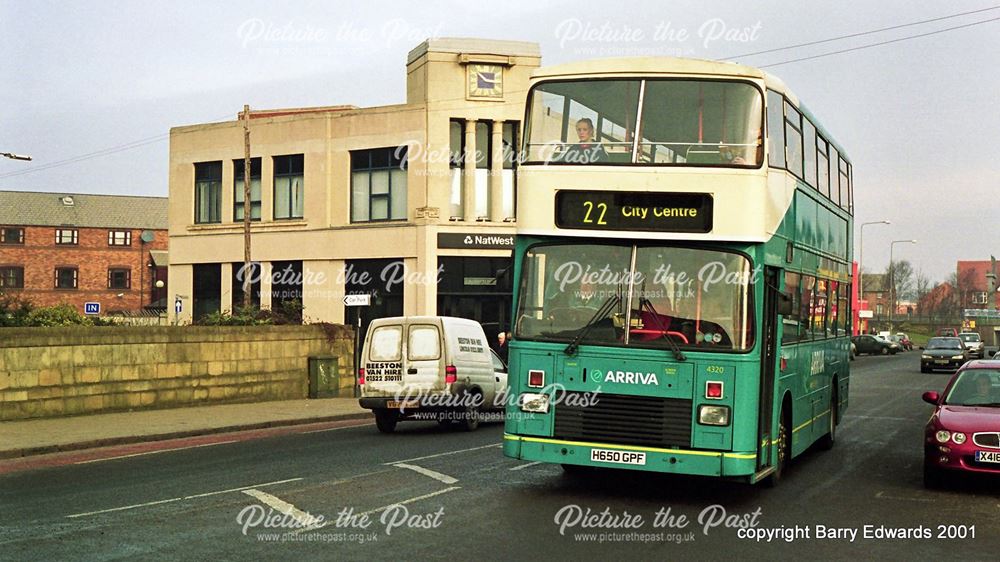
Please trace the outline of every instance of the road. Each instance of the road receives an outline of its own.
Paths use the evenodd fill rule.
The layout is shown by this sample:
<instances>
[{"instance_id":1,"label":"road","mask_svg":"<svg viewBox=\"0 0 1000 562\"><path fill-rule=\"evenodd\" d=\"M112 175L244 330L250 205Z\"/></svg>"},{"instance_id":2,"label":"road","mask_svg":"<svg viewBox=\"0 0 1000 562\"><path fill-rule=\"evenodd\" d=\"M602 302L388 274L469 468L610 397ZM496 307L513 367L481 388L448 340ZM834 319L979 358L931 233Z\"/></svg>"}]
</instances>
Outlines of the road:
<instances>
[{"instance_id":1,"label":"road","mask_svg":"<svg viewBox=\"0 0 1000 562\"><path fill-rule=\"evenodd\" d=\"M943 491L924 491L921 483L922 427L931 409L919 397L924 390L941 390L948 376L919 374L917 351L893 357L862 357L853 363L850 404L832 452L809 451L794 463L786 479L775 490L716 480L608 470L570 478L558 467L506 459L500 452L502 426L491 423L473 434L443 429L432 423L401 424L395 435L380 435L370 423L348 427L8 473L0 476L0 559L42 559L94 560L145 557L195 559L470 559L603 558L624 553L633 558L724 558L771 559L805 555L820 559L864 558L905 559L995 559L1000 545L1000 503L995 485L971 482ZM933 538L864 538L866 524L871 529L926 529ZM757 530L800 534L761 542L741 538L734 525L752 522ZM572 524L576 514L589 510L620 526L614 529L594 529ZM975 537L937 539L940 524L955 534L975 532ZM820 529L844 529L833 538L816 538Z\"/></svg>"}]
</instances>

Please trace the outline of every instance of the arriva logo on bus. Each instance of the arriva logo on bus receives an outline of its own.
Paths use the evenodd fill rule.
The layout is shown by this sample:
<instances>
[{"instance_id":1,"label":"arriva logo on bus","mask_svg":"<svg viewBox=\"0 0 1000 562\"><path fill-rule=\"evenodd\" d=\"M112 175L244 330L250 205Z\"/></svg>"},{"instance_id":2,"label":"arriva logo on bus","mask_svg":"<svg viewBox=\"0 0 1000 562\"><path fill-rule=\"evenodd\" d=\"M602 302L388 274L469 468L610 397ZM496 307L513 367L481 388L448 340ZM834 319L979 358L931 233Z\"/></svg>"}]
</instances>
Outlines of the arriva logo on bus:
<instances>
[{"instance_id":1,"label":"arriva logo on bus","mask_svg":"<svg viewBox=\"0 0 1000 562\"><path fill-rule=\"evenodd\" d=\"M590 376L592 381L596 383L608 383L613 382L627 384L659 385L658 378L656 373L649 373L622 371L608 371L606 374L598 370L593 370Z\"/></svg>"}]
</instances>

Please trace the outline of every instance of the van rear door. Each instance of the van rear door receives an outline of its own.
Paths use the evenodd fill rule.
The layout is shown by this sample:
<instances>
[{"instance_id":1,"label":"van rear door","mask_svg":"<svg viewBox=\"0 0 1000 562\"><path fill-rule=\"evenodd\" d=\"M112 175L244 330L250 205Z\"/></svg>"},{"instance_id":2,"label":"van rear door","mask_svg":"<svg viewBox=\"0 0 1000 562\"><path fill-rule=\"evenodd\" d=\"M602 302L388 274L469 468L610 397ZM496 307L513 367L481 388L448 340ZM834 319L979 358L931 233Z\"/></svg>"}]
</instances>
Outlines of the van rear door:
<instances>
[{"instance_id":1,"label":"van rear door","mask_svg":"<svg viewBox=\"0 0 1000 562\"><path fill-rule=\"evenodd\" d=\"M444 378L443 356L441 327L438 323L428 322L416 322L409 324L407 332L406 367L403 375L404 383L408 389L421 390L443 390L445 385Z\"/></svg>"},{"instance_id":2,"label":"van rear door","mask_svg":"<svg viewBox=\"0 0 1000 562\"><path fill-rule=\"evenodd\" d=\"M396 394L403 387L403 351L402 346L405 326L399 323L378 325L374 327L366 343L366 351L363 366L365 370L365 392Z\"/></svg>"}]
</instances>

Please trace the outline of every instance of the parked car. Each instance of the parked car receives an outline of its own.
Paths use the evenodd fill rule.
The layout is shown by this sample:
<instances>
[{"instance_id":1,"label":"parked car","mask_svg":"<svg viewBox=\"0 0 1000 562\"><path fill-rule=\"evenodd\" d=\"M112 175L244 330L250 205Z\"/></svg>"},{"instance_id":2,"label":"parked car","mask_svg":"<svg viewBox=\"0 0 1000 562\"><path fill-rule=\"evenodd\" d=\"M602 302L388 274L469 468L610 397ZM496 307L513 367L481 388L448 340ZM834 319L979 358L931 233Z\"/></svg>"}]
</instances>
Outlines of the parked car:
<instances>
[{"instance_id":1,"label":"parked car","mask_svg":"<svg viewBox=\"0 0 1000 562\"><path fill-rule=\"evenodd\" d=\"M984 344L979 334L975 332L961 332L958 336L969 350L971 357L983 359L985 354Z\"/></svg>"},{"instance_id":2,"label":"parked car","mask_svg":"<svg viewBox=\"0 0 1000 562\"><path fill-rule=\"evenodd\" d=\"M899 345L885 340L873 335L860 335L852 337L852 343L856 344L856 354L879 354L883 355L894 354L899 351Z\"/></svg>"},{"instance_id":3,"label":"parked car","mask_svg":"<svg viewBox=\"0 0 1000 562\"><path fill-rule=\"evenodd\" d=\"M909 351L913 349L913 345L911 341L906 333L900 332L894 335L898 338L897 344L898 342L905 350Z\"/></svg>"},{"instance_id":4,"label":"parked car","mask_svg":"<svg viewBox=\"0 0 1000 562\"><path fill-rule=\"evenodd\" d=\"M989 475L1000 481L1000 365L1000 361L992 360L971 361L955 373L942 394L932 391L923 393L923 400L936 407L925 428L924 447L924 486L931 488L940 486L947 478L967 473L975 473Z\"/></svg>"},{"instance_id":5,"label":"parked car","mask_svg":"<svg viewBox=\"0 0 1000 562\"><path fill-rule=\"evenodd\" d=\"M960 338L954 337L934 337L929 340L927 345L922 351L920 364L922 373L928 373L935 369L958 369L970 359L969 352Z\"/></svg>"},{"instance_id":6,"label":"parked car","mask_svg":"<svg viewBox=\"0 0 1000 562\"><path fill-rule=\"evenodd\" d=\"M488 339L480 324L468 319L434 316L376 318L370 324L362 353L358 379L361 389L360 406L374 412L378 430L384 433L393 433L398 422L405 420L436 420L444 426L457 422L466 430L476 430L483 409L504 410L507 390L507 371L502 360L490 348Z\"/></svg>"},{"instance_id":7,"label":"parked car","mask_svg":"<svg viewBox=\"0 0 1000 562\"><path fill-rule=\"evenodd\" d=\"M902 337L901 339L898 335L891 335L886 339L891 342L896 344L899 348L899 350L904 352L908 350L907 346L903 343Z\"/></svg>"}]
</instances>

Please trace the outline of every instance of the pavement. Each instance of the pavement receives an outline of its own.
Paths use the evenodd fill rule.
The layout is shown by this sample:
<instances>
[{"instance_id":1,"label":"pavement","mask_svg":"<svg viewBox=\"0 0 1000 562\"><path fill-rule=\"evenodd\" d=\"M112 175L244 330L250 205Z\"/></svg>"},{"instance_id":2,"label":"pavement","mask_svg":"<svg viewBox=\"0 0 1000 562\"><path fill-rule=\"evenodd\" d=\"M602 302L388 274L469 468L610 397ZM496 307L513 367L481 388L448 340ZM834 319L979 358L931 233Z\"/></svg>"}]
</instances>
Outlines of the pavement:
<instances>
[{"instance_id":1,"label":"pavement","mask_svg":"<svg viewBox=\"0 0 1000 562\"><path fill-rule=\"evenodd\" d=\"M0 459L21 457L123 444L144 442L229 432L333 421L368 418L372 414L359 406L357 398L329 398L292 400L190 407L97 414L92 415L0 422Z\"/></svg>"}]
</instances>

